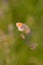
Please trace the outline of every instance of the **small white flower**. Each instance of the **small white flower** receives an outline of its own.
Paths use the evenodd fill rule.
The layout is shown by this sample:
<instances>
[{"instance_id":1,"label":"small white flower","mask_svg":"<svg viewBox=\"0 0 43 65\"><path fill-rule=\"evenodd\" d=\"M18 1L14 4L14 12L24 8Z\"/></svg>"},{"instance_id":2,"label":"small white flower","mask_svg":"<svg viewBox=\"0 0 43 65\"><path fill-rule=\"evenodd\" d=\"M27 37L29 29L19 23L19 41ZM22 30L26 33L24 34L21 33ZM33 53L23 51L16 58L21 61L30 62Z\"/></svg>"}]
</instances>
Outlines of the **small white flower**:
<instances>
[{"instance_id":1,"label":"small white flower","mask_svg":"<svg viewBox=\"0 0 43 65\"><path fill-rule=\"evenodd\" d=\"M37 48L37 44L35 43L34 43L30 46L31 50L35 50Z\"/></svg>"},{"instance_id":2,"label":"small white flower","mask_svg":"<svg viewBox=\"0 0 43 65\"><path fill-rule=\"evenodd\" d=\"M25 35L23 34L22 34L19 36L23 39L25 39Z\"/></svg>"}]
</instances>

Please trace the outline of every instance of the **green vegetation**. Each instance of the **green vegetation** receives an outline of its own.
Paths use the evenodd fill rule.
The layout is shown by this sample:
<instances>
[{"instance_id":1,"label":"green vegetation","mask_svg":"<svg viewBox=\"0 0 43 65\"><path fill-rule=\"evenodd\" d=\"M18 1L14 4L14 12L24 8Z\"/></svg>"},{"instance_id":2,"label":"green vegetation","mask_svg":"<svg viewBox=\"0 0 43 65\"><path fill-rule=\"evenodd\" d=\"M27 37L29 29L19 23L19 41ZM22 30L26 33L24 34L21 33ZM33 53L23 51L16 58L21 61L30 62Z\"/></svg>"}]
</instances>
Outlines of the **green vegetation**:
<instances>
[{"instance_id":1,"label":"green vegetation","mask_svg":"<svg viewBox=\"0 0 43 65\"><path fill-rule=\"evenodd\" d=\"M0 0L0 65L43 65L43 0ZM31 34L30 35L26 35L23 31L23 35L24 33L26 37L27 38L23 39L20 37L20 34L22 34L22 32L19 32L16 26L16 23L19 22L19 21L26 24L30 27L31 31ZM13 34L11 37L8 30L8 25L11 23L13 23L14 27L14 31L10 34L14 33ZM32 50L30 46L30 44L33 44L31 43L36 43L37 44L37 48L36 46L35 51L34 49Z\"/></svg>"}]
</instances>

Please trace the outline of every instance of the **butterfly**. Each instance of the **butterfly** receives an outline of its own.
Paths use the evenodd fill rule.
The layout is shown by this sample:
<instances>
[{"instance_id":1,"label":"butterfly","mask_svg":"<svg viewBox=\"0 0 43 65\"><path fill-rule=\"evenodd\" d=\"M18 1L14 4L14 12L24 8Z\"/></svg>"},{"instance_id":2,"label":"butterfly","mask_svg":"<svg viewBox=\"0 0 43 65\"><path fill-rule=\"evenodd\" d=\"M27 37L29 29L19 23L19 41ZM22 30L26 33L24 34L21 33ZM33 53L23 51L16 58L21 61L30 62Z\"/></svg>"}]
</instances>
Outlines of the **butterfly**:
<instances>
[{"instance_id":1,"label":"butterfly","mask_svg":"<svg viewBox=\"0 0 43 65\"><path fill-rule=\"evenodd\" d=\"M20 22L17 22L16 25L19 31L23 32L23 31L28 34L30 34L30 29L27 25Z\"/></svg>"}]
</instances>

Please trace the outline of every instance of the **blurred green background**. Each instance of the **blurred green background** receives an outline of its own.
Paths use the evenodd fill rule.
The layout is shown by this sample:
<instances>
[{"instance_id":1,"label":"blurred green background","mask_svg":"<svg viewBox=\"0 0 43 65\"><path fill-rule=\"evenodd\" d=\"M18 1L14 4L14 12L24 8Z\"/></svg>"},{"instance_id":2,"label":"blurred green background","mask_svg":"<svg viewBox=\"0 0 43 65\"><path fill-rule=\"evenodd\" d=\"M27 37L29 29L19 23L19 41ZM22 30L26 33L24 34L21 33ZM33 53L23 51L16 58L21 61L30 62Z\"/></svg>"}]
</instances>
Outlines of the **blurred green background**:
<instances>
[{"instance_id":1,"label":"blurred green background","mask_svg":"<svg viewBox=\"0 0 43 65\"><path fill-rule=\"evenodd\" d=\"M43 65L43 0L0 0L0 30L2 30L4 31L0 31L0 65ZM31 35L24 35L26 36L25 40L21 38L20 37L21 32L19 32L16 26L17 21L18 22L21 22L26 24L30 27L31 31ZM9 32L8 28L9 30L8 26L11 22L12 24L13 22L14 30L11 34L13 34L12 37L9 33ZM31 47L29 45L33 43L36 43L37 45L37 46L35 50L31 50Z\"/></svg>"}]
</instances>

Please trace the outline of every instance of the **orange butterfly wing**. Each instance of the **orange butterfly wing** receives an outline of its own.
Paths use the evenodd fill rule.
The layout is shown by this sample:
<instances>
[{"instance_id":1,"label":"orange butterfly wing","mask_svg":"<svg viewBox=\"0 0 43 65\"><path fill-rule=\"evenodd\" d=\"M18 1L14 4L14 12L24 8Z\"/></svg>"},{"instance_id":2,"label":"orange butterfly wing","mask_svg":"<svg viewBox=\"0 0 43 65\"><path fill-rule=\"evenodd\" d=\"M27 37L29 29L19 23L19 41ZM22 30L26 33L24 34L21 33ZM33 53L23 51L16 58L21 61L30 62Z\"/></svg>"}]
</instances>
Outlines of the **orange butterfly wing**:
<instances>
[{"instance_id":1,"label":"orange butterfly wing","mask_svg":"<svg viewBox=\"0 0 43 65\"><path fill-rule=\"evenodd\" d=\"M23 24L21 23L16 23L16 25L18 28L22 27Z\"/></svg>"}]
</instances>

